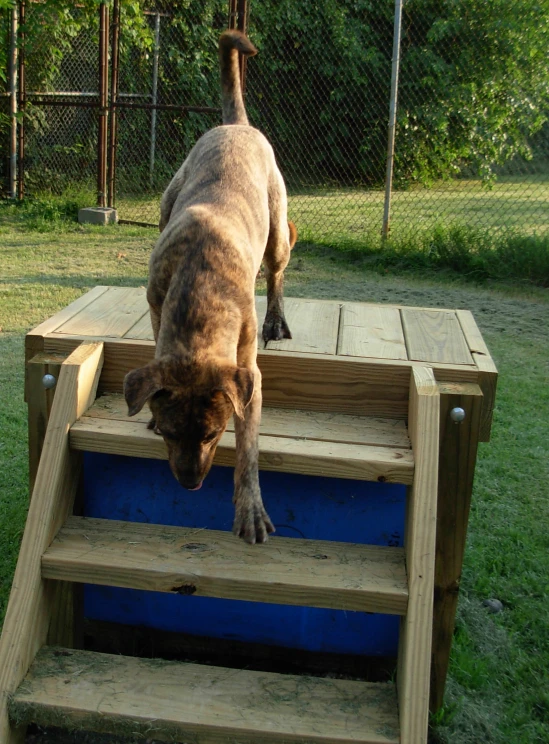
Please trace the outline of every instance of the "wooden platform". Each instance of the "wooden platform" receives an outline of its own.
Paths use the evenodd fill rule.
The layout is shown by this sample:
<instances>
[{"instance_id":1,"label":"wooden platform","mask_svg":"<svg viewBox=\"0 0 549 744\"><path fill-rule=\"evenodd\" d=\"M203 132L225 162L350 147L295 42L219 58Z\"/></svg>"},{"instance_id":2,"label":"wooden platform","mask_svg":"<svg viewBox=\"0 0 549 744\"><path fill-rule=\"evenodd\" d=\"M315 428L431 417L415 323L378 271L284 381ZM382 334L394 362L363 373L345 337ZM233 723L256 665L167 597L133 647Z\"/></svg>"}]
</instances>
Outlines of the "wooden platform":
<instances>
[{"instance_id":1,"label":"wooden platform","mask_svg":"<svg viewBox=\"0 0 549 744\"><path fill-rule=\"evenodd\" d=\"M171 740L265 742L345 744L418 744L426 741L430 675L432 711L441 707L451 645L478 442L489 438L498 372L469 311L308 300L286 299L286 314L294 339L258 346L264 399L260 437L260 467L266 470L408 484L404 549L274 537L259 551L225 533L74 517L72 511L85 451L165 459L164 441L146 429L146 411L129 420L121 393L124 374L154 358L153 341L144 288L96 287L26 336L26 392L29 409L30 483L36 482L0 646L0 740L14 744L27 721ZM156 591L401 615L396 686L108 656L63 649L75 643L73 584L84 582ZM234 462L234 430L230 425L217 450L216 463L230 465ZM43 389L41 381L45 371L59 377L55 393ZM462 407L466 417L458 426L450 414L454 407ZM257 297L260 327L265 310L265 298Z\"/></svg>"},{"instance_id":2,"label":"wooden platform","mask_svg":"<svg viewBox=\"0 0 549 744\"><path fill-rule=\"evenodd\" d=\"M483 394L480 441L489 439L497 376L496 369L471 313L466 310L437 309L287 298L284 306L294 339L259 344L259 362L263 376L264 406L269 407L293 408L405 419L408 413L408 396L411 365L432 366L437 381L480 384ZM99 285L27 335L27 360L39 352L68 353L83 340L102 340L105 344L105 364L100 391L120 392L123 378L127 371L149 361L154 356L154 343L144 288L103 287ZM266 297L256 297L260 328L266 310Z\"/></svg>"}]
</instances>

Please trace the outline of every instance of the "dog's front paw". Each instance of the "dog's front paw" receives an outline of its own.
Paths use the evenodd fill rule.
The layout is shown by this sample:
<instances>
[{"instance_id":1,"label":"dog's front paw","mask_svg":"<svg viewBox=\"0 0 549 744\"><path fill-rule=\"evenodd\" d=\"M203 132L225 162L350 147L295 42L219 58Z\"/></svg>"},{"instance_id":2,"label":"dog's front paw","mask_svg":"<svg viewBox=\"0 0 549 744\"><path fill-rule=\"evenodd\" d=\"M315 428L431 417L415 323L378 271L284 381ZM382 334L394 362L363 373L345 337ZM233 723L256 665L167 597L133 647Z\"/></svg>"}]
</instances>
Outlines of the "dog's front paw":
<instances>
[{"instance_id":1,"label":"dog's front paw","mask_svg":"<svg viewBox=\"0 0 549 744\"><path fill-rule=\"evenodd\" d=\"M250 544L261 543L267 542L268 534L273 533L275 529L260 499L252 501L240 500L235 503L235 518L233 526L233 533L237 536L242 538Z\"/></svg>"},{"instance_id":2,"label":"dog's front paw","mask_svg":"<svg viewBox=\"0 0 549 744\"><path fill-rule=\"evenodd\" d=\"M276 313L267 313L263 326L262 335L264 342L266 343L270 340L277 341L286 338L291 339L292 335L285 319L283 315Z\"/></svg>"},{"instance_id":3,"label":"dog's front paw","mask_svg":"<svg viewBox=\"0 0 549 744\"><path fill-rule=\"evenodd\" d=\"M156 421L154 417L152 418L151 418L147 425L147 429L152 430L153 430L155 434L161 436L161 432L160 431L156 425Z\"/></svg>"}]
</instances>

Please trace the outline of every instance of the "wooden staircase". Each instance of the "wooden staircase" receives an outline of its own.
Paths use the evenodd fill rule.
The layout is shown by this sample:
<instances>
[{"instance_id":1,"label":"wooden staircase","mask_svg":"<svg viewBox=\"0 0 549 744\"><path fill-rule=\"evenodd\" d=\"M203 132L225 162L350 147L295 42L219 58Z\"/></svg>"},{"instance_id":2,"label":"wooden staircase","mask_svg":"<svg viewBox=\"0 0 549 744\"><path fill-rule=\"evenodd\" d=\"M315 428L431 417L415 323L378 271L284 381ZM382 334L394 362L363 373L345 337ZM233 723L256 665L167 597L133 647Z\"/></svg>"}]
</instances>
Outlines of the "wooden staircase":
<instances>
[{"instance_id":1,"label":"wooden staircase","mask_svg":"<svg viewBox=\"0 0 549 744\"><path fill-rule=\"evenodd\" d=\"M425 744L427 736L434 574L439 432L439 393L431 368L413 365L410 369L408 422L327 412L265 409L260 437L260 467L269 470L408 484L405 548L397 548L275 537L263 546L249 546L226 532L201 530L199 551L194 550L196 530L71 516L84 450L165 459L164 441L146 429L146 417L128 420L120 394L95 398L103 361L103 343L83 343L62 363L0 644L0 744L21 742L29 722L181 742L265 742L341 744ZM393 614L401 617L396 683L378 683L270 673L102 654L70 648L71 640L52 629L57 604L73 582L276 603ZM219 444L215 463L229 465L234 463L234 433L228 430Z\"/></svg>"}]
</instances>

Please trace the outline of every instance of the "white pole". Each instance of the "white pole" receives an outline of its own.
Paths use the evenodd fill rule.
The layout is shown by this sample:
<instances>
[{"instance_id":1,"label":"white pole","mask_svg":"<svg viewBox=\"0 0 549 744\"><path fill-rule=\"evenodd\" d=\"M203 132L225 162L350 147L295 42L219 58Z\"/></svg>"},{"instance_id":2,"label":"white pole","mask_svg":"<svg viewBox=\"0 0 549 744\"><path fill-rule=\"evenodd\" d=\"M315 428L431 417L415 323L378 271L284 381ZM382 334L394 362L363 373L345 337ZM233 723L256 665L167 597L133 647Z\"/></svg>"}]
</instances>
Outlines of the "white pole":
<instances>
[{"instance_id":1,"label":"white pole","mask_svg":"<svg viewBox=\"0 0 549 744\"><path fill-rule=\"evenodd\" d=\"M387 239L389 232L390 211L392 187L394 155L398 86L398 81L400 58L401 23L402 15L402 6L403 0L395 0L395 9L392 66L391 93L389 119L388 136L387 168L382 235L383 239Z\"/></svg>"},{"instance_id":2,"label":"white pole","mask_svg":"<svg viewBox=\"0 0 549 744\"><path fill-rule=\"evenodd\" d=\"M156 12L155 19L155 35L154 48L153 67L152 90L152 103L156 106L157 100L158 76L160 41L160 14ZM152 188L155 158L156 131L157 111L154 107L152 110L151 123L150 163L149 164L149 183Z\"/></svg>"},{"instance_id":3,"label":"white pole","mask_svg":"<svg viewBox=\"0 0 549 744\"><path fill-rule=\"evenodd\" d=\"M9 183L10 197L15 199L17 196L17 94L17 72L18 50L17 38L18 30L18 16L17 5L14 5L11 15L11 30L9 67L10 89L10 136L9 169Z\"/></svg>"}]
</instances>

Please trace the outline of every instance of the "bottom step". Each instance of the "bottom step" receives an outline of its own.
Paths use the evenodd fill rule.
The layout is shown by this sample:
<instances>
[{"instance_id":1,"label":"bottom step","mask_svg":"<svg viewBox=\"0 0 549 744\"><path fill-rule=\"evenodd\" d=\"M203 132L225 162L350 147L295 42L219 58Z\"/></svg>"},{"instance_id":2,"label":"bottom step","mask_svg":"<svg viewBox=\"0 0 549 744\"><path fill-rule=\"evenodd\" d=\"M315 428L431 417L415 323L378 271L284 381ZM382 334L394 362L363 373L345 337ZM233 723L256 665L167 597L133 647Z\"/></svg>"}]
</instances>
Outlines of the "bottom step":
<instances>
[{"instance_id":1,"label":"bottom step","mask_svg":"<svg viewBox=\"0 0 549 744\"><path fill-rule=\"evenodd\" d=\"M397 704L394 687L390 684L276 674L158 660L152 660L54 648L42 648L27 676L10 701L10 715L16 723L30 723L171 741L193 741L201 744L252 743L265 742L341 744L399 744Z\"/></svg>"}]
</instances>

